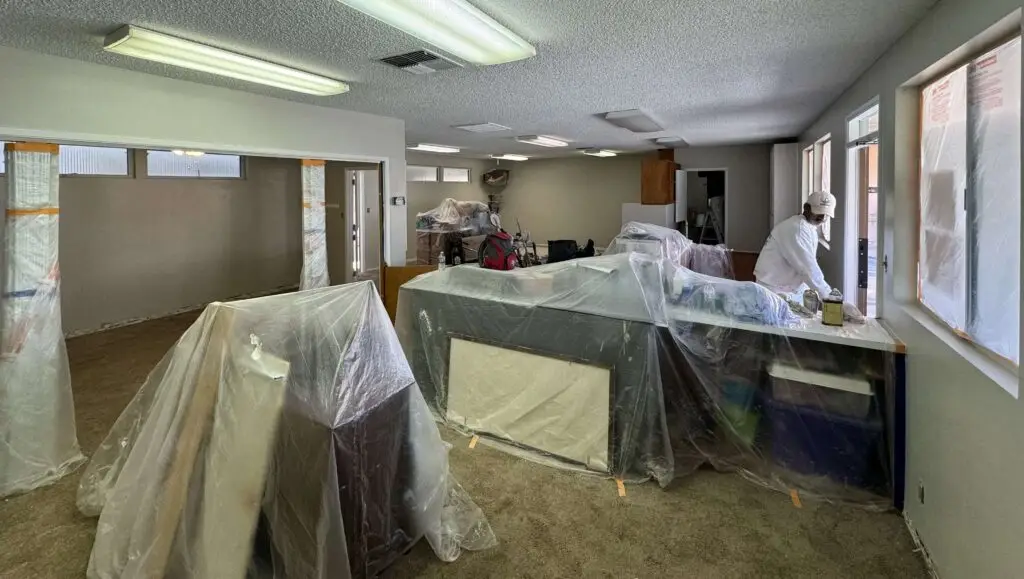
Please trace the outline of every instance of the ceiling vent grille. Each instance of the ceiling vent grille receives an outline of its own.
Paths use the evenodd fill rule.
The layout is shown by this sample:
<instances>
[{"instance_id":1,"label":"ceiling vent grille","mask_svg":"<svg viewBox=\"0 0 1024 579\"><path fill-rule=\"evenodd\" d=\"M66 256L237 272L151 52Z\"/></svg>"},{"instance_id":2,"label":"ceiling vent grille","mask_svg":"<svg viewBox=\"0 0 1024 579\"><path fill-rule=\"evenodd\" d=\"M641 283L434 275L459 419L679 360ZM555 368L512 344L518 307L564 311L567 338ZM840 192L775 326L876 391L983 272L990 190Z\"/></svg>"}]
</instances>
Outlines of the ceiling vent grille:
<instances>
[{"instance_id":1,"label":"ceiling vent grille","mask_svg":"<svg viewBox=\"0 0 1024 579\"><path fill-rule=\"evenodd\" d=\"M427 74L431 74L435 72L462 67L459 64L431 52L424 50L418 50L408 53L382 58L381 62L395 67L407 72L418 75Z\"/></svg>"}]
</instances>

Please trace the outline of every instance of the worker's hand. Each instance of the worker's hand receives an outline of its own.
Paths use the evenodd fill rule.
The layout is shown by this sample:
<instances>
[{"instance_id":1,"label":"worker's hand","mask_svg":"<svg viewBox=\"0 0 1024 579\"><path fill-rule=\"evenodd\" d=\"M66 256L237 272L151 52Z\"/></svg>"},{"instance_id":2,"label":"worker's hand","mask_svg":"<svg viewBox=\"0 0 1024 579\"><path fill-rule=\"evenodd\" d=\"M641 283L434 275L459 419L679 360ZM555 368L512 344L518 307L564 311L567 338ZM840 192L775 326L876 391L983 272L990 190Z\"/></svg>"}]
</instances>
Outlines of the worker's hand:
<instances>
[{"instance_id":1,"label":"worker's hand","mask_svg":"<svg viewBox=\"0 0 1024 579\"><path fill-rule=\"evenodd\" d=\"M865 323L866 319L856 306L848 302L844 302L843 307L843 314L844 320L853 323Z\"/></svg>"}]
</instances>

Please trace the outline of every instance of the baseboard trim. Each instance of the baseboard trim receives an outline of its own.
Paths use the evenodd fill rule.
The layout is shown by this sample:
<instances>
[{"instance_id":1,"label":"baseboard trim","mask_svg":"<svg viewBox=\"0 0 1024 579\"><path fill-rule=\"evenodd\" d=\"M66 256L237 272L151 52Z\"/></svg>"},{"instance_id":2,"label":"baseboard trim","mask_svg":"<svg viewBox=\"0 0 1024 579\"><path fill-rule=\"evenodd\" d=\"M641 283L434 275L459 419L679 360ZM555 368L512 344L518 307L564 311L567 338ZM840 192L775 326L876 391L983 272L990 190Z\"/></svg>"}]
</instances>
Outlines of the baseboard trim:
<instances>
[{"instance_id":1,"label":"baseboard trim","mask_svg":"<svg viewBox=\"0 0 1024 579\"><path fill-rule=\"evenodd\" d=\"M903 517L908 530L915 544L915 552L920 554L932 579L940 579L938 570L928 551L912 523L911 519L904 513Z\"/></svg>"},{"instance_id":2,"label":"baseboard trim","mask_svg":"<svg viewBox=\"0 0 1024 579\"><path fill-rule=\"evenodd\" d=\"M188 305L169 312L104 324L100 327L73 331L64 334L65 339L73 338L103 332L109 330L125 327L145 322L196 311L204 309L209 303ZM246 294L238 295L215 301L222 301L226 302L244 300L297 291L299 285L289 285Z\"/></svg>"}]
</instances>

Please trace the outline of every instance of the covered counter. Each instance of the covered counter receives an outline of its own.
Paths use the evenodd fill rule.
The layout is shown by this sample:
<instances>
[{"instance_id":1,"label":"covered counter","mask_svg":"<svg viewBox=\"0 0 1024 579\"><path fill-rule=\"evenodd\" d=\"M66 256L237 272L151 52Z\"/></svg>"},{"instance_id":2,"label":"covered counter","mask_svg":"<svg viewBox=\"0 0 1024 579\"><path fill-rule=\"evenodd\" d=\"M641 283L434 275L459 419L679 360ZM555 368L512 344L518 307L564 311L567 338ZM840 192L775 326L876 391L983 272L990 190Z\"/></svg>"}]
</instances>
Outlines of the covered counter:
<instances>
[{"instance_id":1,"label":"covered counter","mask_svg":"<svg viewBox=\"0 0 1024 579\"><path fill-rule=\"evenodd\" d=\"M734 471L769 487L886 508L893 503L893 479L902 467L890 458L897 455L902 422L899 405L901 345L877 322L835 329L795 316L780 297L757 285L698 274L681 266L676 252L623 252L505 273L464 266L426 274L401 287L396 328L416 378L433 410L453 427L491 439L517 453L546 462L635 482L653 477L663 486L707 463L721 470Z\"/></svg>"}]
</instances>

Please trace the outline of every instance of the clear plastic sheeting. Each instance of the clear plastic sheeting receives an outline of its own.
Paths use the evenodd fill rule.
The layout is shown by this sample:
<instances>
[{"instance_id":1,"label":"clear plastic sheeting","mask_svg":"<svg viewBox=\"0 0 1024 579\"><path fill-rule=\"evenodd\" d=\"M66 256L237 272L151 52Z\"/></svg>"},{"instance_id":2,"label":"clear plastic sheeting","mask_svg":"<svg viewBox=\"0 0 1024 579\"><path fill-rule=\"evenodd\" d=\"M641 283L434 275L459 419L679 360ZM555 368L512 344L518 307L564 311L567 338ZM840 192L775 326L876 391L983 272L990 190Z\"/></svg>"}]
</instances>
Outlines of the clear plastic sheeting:
<instances>
[{"instance_id":1,"label":"clear plastic sheeting","mask_svg":"<svg viewBox=\"0 0 1024 579\"><path fill-rule=\"evenodd\" d=\"M49 153L43 145L7 144L7 163L6 220L3 232L3 291L0 297L0 454L0 496L27 491L53 482L75 469L85 460L78 447L69 370L61 322L58 257L58 158L55 144Z\"/></svg>"},{"instance_id":2,"label":"clear plastic sheeting","mask_svg":"<svg viewBox=\"0 0 1024 579\"><path fill-rule=\"evenodd\" d=\"M459 256L463 263L475 262L477 258L477 251L484 235L497 232L501 227L497 213L491 213L486 203L471 201L458 201L447 197L437 208L417 214L415 223L417 264L430 265L437 264L439 256L443 253L449 265L454 263L454 257Z\"/></svg>"},{"instance_id":3,"label":"clear plastic sheeting","mask_svg":"<svg viewBox=\"0 0 1024 579\"><path fill-rule=\"evenodd\" d=\"M303 160L301 169L303 213L302 221L303 233L303 264L300 283L300 291L330 286L328 270L326 234L325 165L323 161Z\"/></svg>"},{"instance_id":4,"label":"clear plastic sheeting","mask_svg":"<svg viewBox=\"0 0 1024 579\"><path fill-rule=\"evenodd\" d=\"M494 546L496 540L482 513L448 472L447 448L412 376L386 312L371 282L360 283L210 306L158 364L96 452L81 480L77 502L82 513L100 516L87 576L99 579L139 577L240 578L377 577L420 539L425 537L439 558L452 562L462 550Z\"/></svg>"},{"instance_id":5,"label":"clear plastic sheeting","mask_svg":"<svg viewBox=\"0 0 1024 579\"><path fill-rule=\"evenodd\" d=\"M877 322L834 328L793 314L785 300L760 285L699 274L678 264L685 245L670 241L655 251L627 251L504 273L468 266L423 274L400 288L396 328L418 383L435 414L456 429L479 435L518 455L555 465L635 482L653 478L662 486L707 464L779 490L884 508L890 505L895 341Z\"/></svg>"},{"instance_id":6,"label":"clear plastic sheeting","mask_svg":"<svg viewBox=\"0 0 1024 579\"><path fill-rule=\"evenodd\" d=\"M923 304L958 333L1015 365L1019 362L1020 258L1020 182L1021 40L1017 38L977 58L922 89L920 246L918 297Z\"/></svg>"},{"instance_id":7,"label":"clear plastic sheeting","mask_svg":"<svg viewBox=\"0 0 1024 579\"><path fill-rule=\"evenodd\" d=\"M638 252L668 259L671 263L679 265L699 273L727 279L734 279L731 252L723 245L707 245L695 243L676 230L652 224L636 222L628 222L623 227L619 235L614 238L605 251L605 255L634 252Z\"/></svg>"}]
</instances>

